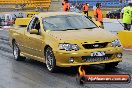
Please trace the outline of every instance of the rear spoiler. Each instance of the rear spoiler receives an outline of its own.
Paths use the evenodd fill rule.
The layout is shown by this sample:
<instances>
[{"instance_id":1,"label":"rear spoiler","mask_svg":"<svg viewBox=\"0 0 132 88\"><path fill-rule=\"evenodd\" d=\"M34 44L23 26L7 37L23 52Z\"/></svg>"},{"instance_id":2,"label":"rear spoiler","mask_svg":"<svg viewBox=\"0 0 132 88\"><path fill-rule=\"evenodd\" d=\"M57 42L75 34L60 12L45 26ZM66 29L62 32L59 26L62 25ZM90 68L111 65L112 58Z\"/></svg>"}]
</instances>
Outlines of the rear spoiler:
<instances>
[{"instance_id":1,"label":"rear spoiler","mask_svg":"<svg viewBox=\"0 0 132 88\"><path fill-rule=\"evenodd\" d=\"M15 23L16 26L28 27L27 26L29 23L31 19L32 18L16 18Z\"/></svg>"}]
</instances>

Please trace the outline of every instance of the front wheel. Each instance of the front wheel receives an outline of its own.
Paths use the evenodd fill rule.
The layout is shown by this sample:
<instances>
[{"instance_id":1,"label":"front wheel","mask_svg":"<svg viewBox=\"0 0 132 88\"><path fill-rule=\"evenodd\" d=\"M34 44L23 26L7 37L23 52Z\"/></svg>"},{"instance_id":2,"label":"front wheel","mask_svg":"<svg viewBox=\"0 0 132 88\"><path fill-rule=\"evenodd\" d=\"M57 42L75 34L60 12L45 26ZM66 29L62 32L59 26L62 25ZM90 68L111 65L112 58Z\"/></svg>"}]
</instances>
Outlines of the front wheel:
<instances>
[{"instance_id":1,"label":"front wheel","mask_svg":"<svg viewBox=\"0 0 132 88\"><path fill-rule=\"evenodd\" d=\"M51 47L49 47L45 50L45 54L46 66L48 70L48 71L53 72L57 71L56 70L56 62L54 54Z\"/></svg>"}]
</instances>

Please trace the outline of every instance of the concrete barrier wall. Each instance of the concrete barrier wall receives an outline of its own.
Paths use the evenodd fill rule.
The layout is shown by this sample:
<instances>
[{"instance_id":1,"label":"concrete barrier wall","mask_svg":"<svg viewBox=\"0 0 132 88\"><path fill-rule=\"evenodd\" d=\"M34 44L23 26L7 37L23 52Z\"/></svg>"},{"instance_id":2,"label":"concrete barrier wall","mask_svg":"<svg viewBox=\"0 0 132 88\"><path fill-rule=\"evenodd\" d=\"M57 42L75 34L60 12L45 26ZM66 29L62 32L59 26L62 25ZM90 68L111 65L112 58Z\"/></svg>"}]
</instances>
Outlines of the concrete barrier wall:
<instances>
[{"instance_id":1,"label":"concrete barrier wall","mask_svg":"<svg viewBox=\"0 0 132 88\"><path fill-rule=\"evenodd\" d=\"M120 31L119 33L118 31L118 36L124 48L127 48L132 49L132 31Z\"/></svg>"}]
</instances>

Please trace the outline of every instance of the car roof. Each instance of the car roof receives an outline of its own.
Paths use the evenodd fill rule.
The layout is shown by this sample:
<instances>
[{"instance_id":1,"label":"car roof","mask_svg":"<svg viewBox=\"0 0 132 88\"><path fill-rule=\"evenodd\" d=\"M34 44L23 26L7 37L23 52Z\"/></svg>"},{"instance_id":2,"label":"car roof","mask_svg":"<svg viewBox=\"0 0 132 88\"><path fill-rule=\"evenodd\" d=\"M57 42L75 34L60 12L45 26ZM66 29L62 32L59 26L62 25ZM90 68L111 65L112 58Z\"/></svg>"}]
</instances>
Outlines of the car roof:
<instances>
[{"instance_id":1,"label":"car roof","mask_svg":"<svg viewBox=\"0 0 132 88\"><path fill-rule=\"evenodd\" d=\"M39 13L38 16L38 17L42 17L43 18L52 16L65 15L83 15L81 13L69 12L41 12L43 13Z\"/></svg>"}]
</instances>

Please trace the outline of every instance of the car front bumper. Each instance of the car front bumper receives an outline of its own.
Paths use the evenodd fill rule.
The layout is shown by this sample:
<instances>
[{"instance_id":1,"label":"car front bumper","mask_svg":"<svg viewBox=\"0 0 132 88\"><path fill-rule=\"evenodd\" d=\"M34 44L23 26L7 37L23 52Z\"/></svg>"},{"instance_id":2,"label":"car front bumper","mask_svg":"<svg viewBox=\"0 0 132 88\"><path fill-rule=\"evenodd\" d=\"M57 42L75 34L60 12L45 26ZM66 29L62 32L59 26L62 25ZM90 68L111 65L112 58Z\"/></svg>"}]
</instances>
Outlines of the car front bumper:
<instances>
[{"instance_id":1,"label":"car front bumper","mask_svg":"<svg viewBox=\"0 0 132 88\"><path fill-rule=\"evenodd\" d=\"M122 60L122 58L117 57L117 54L122 54L122 48L118 47L114 48L116 47L108 47L110 48L95 49L84 50L74 51L63 51L65 50L54 51L54 55L56 60L56 65L60 67L69 67L82 65L86 65L99 64L109 63L116 62L121 62ZM93 61L85 61L84 62L83 57L91 56L92 51L93 52L98 52L96 51L105 52L107 54L111 55L107 60ZM72 63L68 61L72 58L74 61ZM95 57L90 57L93 58Z\"/></svg>"}]
</instances>

